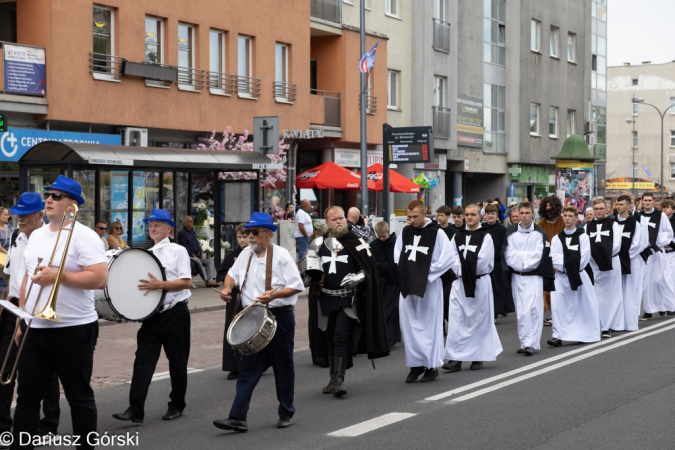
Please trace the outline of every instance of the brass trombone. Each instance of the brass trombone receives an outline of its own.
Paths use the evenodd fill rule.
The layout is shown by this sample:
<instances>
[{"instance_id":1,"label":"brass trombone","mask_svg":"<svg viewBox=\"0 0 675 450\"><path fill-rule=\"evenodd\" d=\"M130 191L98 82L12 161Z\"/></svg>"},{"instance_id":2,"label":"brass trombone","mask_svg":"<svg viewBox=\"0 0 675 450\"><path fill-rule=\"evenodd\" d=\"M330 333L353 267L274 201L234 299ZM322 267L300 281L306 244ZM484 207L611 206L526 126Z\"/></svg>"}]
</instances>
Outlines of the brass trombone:
<instances>
[{"instance_id":1,"label":"brass trombone","mask_svg":"<svg viewBox=\"0 0 675 450\"><path fill-rule=\"evenodd\" d=\"M56 313L56 303L59 291L63 269L65 265L67 254L71 240L74 227L79 208L74 204L67 206L62 217L53 251L49 260L48 267L52 267L57 250L62 231L66 230L67 237L62 256L57 271L56 277L46 304L40 313L35 314L43 288L41 285L31 314L32 317L59 322ZM17 370L19 361L27 335L29 333L32 322L32 318L28 322L21 344L19 346L15 361L11 372L8 378L0 378L0 385L9 385L13 380ZM20 328L19 323L21 318L17 317L17 321L14 333L0 370L0 375L4 374L17 334ZM30 295L34 283L31 278L30 285L25 296L26 302ZM43 258L38 258L38 263L32 276L36 275ZM68 230L65 227L66 220L73 221L71 226Z\"/></svg>"}]
</instances>

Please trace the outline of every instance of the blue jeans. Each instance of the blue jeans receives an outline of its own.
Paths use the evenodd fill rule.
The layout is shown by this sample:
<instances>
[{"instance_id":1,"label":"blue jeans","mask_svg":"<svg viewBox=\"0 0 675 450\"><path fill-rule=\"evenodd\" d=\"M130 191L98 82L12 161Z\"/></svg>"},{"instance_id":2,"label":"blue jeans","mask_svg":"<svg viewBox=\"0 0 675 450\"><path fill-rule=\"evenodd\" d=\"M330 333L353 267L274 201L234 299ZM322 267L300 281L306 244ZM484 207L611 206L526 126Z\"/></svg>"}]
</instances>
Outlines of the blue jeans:
<instances>
[{"instance_id":1,"label":"blue jeans","mask_svg":"<svg viewBox=\"0 0 675 450\"><path fill-rule=\"evenodd\" d=\"M304 257L308 250L309 242L309 237L296 237L297 249L297 258L299 262L303 257Z\"/></svg>"}]
</instances>

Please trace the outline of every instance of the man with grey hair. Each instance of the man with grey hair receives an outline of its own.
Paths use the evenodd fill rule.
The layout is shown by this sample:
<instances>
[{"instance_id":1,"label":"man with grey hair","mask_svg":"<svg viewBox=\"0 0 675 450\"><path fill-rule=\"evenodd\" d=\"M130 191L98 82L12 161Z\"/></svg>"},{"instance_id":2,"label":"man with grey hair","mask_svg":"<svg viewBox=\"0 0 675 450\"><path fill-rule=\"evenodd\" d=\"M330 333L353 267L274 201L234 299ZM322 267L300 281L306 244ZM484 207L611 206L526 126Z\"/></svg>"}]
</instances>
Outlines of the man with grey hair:
<instances>
[{"instance_id":1,"label":"man with grey hair","mask_svg":"<svg viewBox=\"0 0 675 450\"><path fill-rule=\"evenodd\" d=\"M368 218L364 216L361 216L361 213L359 209L355 207L351 207L348 211L347 218L348 222L349 230L353 233L358 237L363 239L368 242L372 241L371 240L371 229L368 225Z\"/></svg>"}]
</instances>

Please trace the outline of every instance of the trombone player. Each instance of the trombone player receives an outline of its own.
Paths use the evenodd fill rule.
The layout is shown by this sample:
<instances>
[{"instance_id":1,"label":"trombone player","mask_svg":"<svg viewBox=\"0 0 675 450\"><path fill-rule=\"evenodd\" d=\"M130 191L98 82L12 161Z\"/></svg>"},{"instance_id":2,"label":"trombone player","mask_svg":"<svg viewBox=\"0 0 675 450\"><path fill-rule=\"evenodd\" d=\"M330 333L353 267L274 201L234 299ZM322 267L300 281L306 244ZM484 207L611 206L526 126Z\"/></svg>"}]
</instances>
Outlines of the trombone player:
<instances>
[{"instance_id":1,"label":"trombone player","mask_svg":"<svg viewBox=\"0 0 675 450\"><path fill-rule=\"evenodd\" d=\"M57 320L33 319L24 339L23 352L18 362L18 396L14 419L14 441L11 448L19 448L21 432L37 435L40 403L49 384L52 375L56 370L70 407L74 436L79 436L80 448L90 448L86 436L97 429L97 413L93 390L90 385L93 365L93 355L98 335L98 316L94 306L94 295L92 290L105 288L108 280L107 258L99 237L93 230L75 221L78 206L84 204L81 184L61 174L50 187L45 187L45 214L51 223L34 231L24 251L20 305L34 315L43 310L50 299L56 311ZM26 448L33 448L33 438ZM17 332L17 343L21 333ZM57 299L55 306L52 297Z\"/></svg>"}]
</instances>

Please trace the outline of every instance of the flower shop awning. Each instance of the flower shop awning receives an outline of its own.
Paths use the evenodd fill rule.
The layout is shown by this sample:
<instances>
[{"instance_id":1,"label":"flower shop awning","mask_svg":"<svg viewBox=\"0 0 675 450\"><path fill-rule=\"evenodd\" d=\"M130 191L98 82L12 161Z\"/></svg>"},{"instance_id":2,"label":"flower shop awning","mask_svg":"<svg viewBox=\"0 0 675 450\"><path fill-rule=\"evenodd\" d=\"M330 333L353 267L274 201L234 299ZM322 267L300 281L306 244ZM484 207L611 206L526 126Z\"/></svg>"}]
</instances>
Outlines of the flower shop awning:
<instances>
[{"instance_id":1,"label":"flower shop awning","mask_svg":"<svg viewBox=\"0 0 675 450\"><path fill-rule=\"evenodd\" d=\"M345 190L357 190L361 188L361 179L359 175L330 161L296 176L296 185L297 189L304 188L330 189L331 188ZM374 183L368 180L368 190L374 190Z\"/></svg>"},{"instance_id":2,"label":"flower shop awning","mask_svg":"<svg viewBox=\"0 0 675 450\"><path fill-rule=\"evenodd\" d=\"M86 164L102 166L168 168L202 170L229 170L236 171L266 169L283 169L282 165L272 164L269 158L257 152L208 151L202 150L166 148L123 146L47 141L32 147L21 159L21 163L29 163L38 162L42 165L46 162L65 164Z\"/></svg>"},{"instance_id":3,"label":"flower shop awning","mask_svg":"<svg viewBox=\"0 0 675 450\"><path fill-rule=\"evenodd\" d=\"M420 193L420 186L416 184L411 180L389 168L390 186L390 192L407 193ZM368 167L367 170L368 179L374 183L374 189L368 189L380 192L383 191L383 173L384 171L382 163L377 163Z\"/></svg>"}]
</instances>

